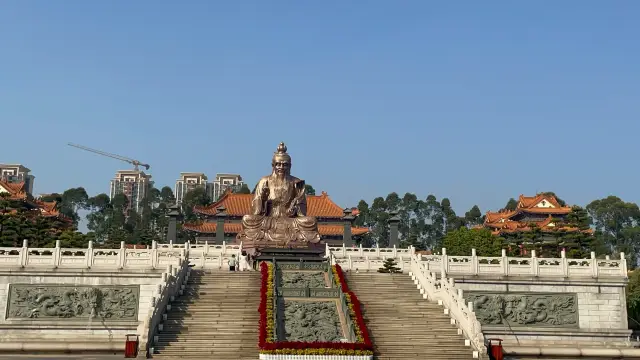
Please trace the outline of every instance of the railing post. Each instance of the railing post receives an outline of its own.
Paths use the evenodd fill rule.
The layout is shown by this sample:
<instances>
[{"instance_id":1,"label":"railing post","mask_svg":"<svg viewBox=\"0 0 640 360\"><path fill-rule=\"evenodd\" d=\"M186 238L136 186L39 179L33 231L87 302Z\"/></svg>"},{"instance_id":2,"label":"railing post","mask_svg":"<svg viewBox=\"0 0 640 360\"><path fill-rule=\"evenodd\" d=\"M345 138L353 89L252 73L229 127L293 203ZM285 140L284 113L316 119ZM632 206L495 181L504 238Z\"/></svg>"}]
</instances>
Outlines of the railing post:
<instances>
[{"instance_id":1,"label":"railing post","mask_svg":"<svg viewBox=\"0 0 640 360\"><path fill-rule=\"evenodd\" d=\"M531 266L532 271L532 275L537 277L539 274L538 260L536 256L536 252L535 250L531 250L531 254L532 268Z\"/></svg>"},{"instance_id":2,"label":"railing post","mask_svg":"<svg viewBox=\"0 0 640 360\"><path fill-rule=\"evenodd\" d=\"M26 267L28 264L29 251L28 246L28 240L24 239L23 242L23 246L22 246L20 263L21 267Z\"/></svg>"},{"instance_id":3,"label":"railing post","mask_svg":"<svg viewBox=\"0 0 640 360\"><path fill-rule=\"evenodd\" d=\"M509 276L509 260L507 256L506 249L502 249L501 252L501 258L502 256L501 262L503 266L503 275L505 276Z\"/></svg>"},{"instance_id":4,"label":"railing post","mask_svg":"<svg viewBox=\"0 0 640 360\"><path fill-rule=\"evenodd\" d=\"M54 268L58 268L60 266L61 260L61 255L60 240L56 240L55 242L55 246L53 254L53 266Z\"/></svg>"},{"instance_id":5,"label":"railing post","mask_svg":"<svg viewBox=\"0 0 640 360\"><path fill-rule=\"evenodd\" d=\"M330 250L329 245L327 242L325 245L325 255L326 257L330 256Z\"/></svg>"},{"instance_id":6,"label":"railing post","mask_svg":"<svg viewBox=\"0 0 640 360\"><path fill-rule=\"evenodd\" d=\"M346 247L345 243L343 243L342 248L342 255L340 255L344 257L346 254Z\"/></svg>"},{"instance_id":7,"label":"railing post","mask_svg":"<svg viewBox=\"0 0 640 360\"><path fill-rule=\"evenodd\" d=\"M87 268L91 268L93 264L94 255L93 248L93 243L90 239L90 241L88 241L88 246L85 258L86 258L86 266Z\"/></svg>"},{"instance_id":8,"label":"railing post","mask_svg":"<svg viewBox=\"0 0 640 360\"><path fill-rule=\"evenodd\" d=\"M353 266L352 257L350 253L348 256L348 265L349 271L352 271L353 270Z\"/></svg>"},{"instance_id":9,"label":"railing post","mask_svg":"<svg viewBox=\"0 0 640 360\"><path fill-rule=\"evenodd\" d=\"M153 269L156 269L158 265L159 257L158 259L157 241L153 240L155 241L152 241L151 255L151 265Z\"/></svg>"},{"instance_id":10,"label":"railing post","mask_svg":"<svg viewBox=\"0 0 640 360\"><path fill-rule=\"evenodd\" d=\"M441 264L442 268L442 273L446 275L449 271L449 266L448 257L446 252L446 248L442 248Z\"/></svg>"},{"instance_id":11,"label":"railing post","mask_svg":"<svg viewBox=\"0 0 640 360\"><path fill-rule=\"evenodd\" d=\"M362 244L360 244L359 247L359 256L362 257L364 253Z\"/></svg>"},{"instance_id":12,"label":"railing post","mask_svg":"<svg viewBox=\"0 0 640 360\"><path fill-rule=\"evenodd\" d=\"M569 277L569 273L568 262L566 258L566 253L565 249L562 249L561 252L561 264L563 276L564 277L566 278Z\"/></svg>"},{"instance_id":13,"label":"railing post","mask_svg":"<svg viewBox=\"0 0 640 360\"><path fill-rule=\"evenodd\" d=\"M621 275L626 278L627 276L628 278L627 263L624 252L621 252L620 254L621 266L620 265L621 271Z\"/></svg>"},{"instance_id":14,"label":"railing post","mask_svg":"<svg viewBox=\"0 0 640 360\"><path fill-rule=\"evenodd\" d=\"M205 241L203 252L203 255L206 256L208 254L209 250L209 246L208 241Z\"/></svg>"},{"instance_id":15,"label":"railing post","mask_svg":"<svg viewBox=\"0 0 640 360\"><path fill-rule=\"evenodd\" d=\"M595 278L597 278L599 276L599 272L598 265L595 252L592 251L590 254L591 256L590 262L591 261L592 272L592 276Z\"/></svg>"},{"instance_id":16,"label":"railing post","mask_svg":"<svg viewBox=\"0 0 640 360\"><path fill-rule=\"evenodd\" d=\"M479 273L479 266L476 249L474 248L472 249L471 258L471 268L472 266L471 273L474 275L478 275Z\"/></svg>"},{"instance_id":17,"label":"railing post","mask_svg":"<svg viewBox=\"0 0 640 360\"><path fill-rule=\"evenodd\" d=\"M126 259L126 253L125 242L123 241L121 241L119 255L119 260L118 267L119 269L123 269L125 265Z\"/></svg>"}]
</instances>

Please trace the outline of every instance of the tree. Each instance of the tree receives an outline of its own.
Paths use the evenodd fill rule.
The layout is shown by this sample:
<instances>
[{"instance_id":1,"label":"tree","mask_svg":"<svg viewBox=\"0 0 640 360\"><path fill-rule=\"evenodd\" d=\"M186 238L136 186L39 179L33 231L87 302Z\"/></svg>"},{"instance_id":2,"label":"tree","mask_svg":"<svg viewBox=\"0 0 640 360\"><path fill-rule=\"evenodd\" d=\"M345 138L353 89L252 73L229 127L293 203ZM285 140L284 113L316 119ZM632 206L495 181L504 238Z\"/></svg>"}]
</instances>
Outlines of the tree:
<instances>
[{"instance_id":1,"label":"tree","mask_svg":"<svg viewBox=\"0 0 640 360\"><path fill-rule=\"evenodd\" d=\"M195 221L197 217L193 210L194 206L205 206L210 204L211 200L204 188L196 188L188 192L187 192L183 199L182 204L182 212L184 216L185 221Z\"/></svg>"},{"instance_id":2,"label":"tree","mask_svg":"<svg viewBox=\"0 0 640 360\"><path fill-rule=\"evenodd\" d=\"M445 224L445 233L455 230L465 225L465 218L458 217L455 212L451 206L450 200L447 198L442 198L441 203L442 211Z\"/></svg>"},{"instance_id":3,"label":"tree","mask_svg":"<svg viewBox=\"0 0 640 360\"><path fill-rule=\"evenodd\" d=\"M503 209L503 210L507 210L512 211L516 209L518 204L518 203L514 198L510 198L507 203Z\"/></svg>"},{"instance_id":4,"label":"tree","mask_svg":"<svg viewBox=\"0 0 640 360\"><path fill-rule=\"evenodd\" d=\"M560 206L566 206L566 202L562 199L557 196L554 192L548 191L546 192L542 192L541 194L546 196L550 196L555 198Z\"/></svg>"},{"instance_id":5,"label":"tree","mask_svg":"<svg viewBox=\"0 0 640 360\"><path fill-rule=\"evenodd\" d=\"M88 196L86 190L82 187L75 188L69 189L63 192L60 207L60 213L72 219L75 225L77 225L79 219L78 210L82 209L86 209L87 205Z\"/></svg>"},{"instance_id":6,"label":"tree","mask_svg":"<svg viewBox=\"0 0 640 360\"><path fill-rule=\"evenodd\" d=\"M629 324L630 328L636 330L640 329L640 270L634 270L629 277L626 294L627 295L626 299L628 315L631 320L632 320Z\"/></svg>"},{"instance_id":7,"label":"tree","mask_svg":"<svg viewBox=\"0 0 640 360\"><path fill-rule=\"evenodd\" d=\"M247 184L245 184L243 183L241 187L237 190L237 193L242 194L251 194L251 191Z\"/></svg>"},{"instance_id":8,"label":"tree","mask_svg":"<svg viewBox=\"0 0 640 360\"><path fill-rule=\"evenodd\" d=\"M397 263L395 259L393 258L389 258L384 261L383 266L377 270L380 273L389 273L391 274L396 273L400 273L401 269L397 267Z\"/></svg>"},{"instance_id":9,"label":"tree","mask_svg":"<svg viewBox=\"0 0 640 360\"><path fill-rule=\"evenodd\" d=\"M586 209L593 221L593 225L596 230L596 235L601 243L608 247L609 252L617 253L624 252L630 257L628 263L631 268L636 267L637 259L637 255L640 250L640 227L637 226L640 219L640 209L637 204L624 201L616 196L609 196L609 197L593 201L587 205Z\"/></svg>"},{"instance_id":10,"label":"tree","mask_svg":"<svg viewBox=\"0 0 640 360\"><path fill-rule=\"evenodd\" d=\"M492 235L490 230L486 229L470 229L463 227L447 233L442 242L442 246L447 249L447 254L454 256L471 256L471 250L475 248L478 256L501 256L504 239L496 236Z\"/></svg>"},{"instance_id":11,"label":"tree","mask_svg":"<svg viewBox=\"0 0 640 360\"><path fill-rule=\"evenodd\" d=\"M308 184L305 184L305 194L308 195L312 195L312 196L316 195L316 192L312 185Z\"/></svg>"},{"instance_id":12,"label":"tree","mask_svg":"<svg viewBox=\"0 0 640 360\"><path fill-rule=\"evenodd\" d=\"M465 221L468 226L471 227L475 226L480 225L483 223L483 217L479 207L475 204L469 211L465 213Z\"/></svg>"}]
</instances>

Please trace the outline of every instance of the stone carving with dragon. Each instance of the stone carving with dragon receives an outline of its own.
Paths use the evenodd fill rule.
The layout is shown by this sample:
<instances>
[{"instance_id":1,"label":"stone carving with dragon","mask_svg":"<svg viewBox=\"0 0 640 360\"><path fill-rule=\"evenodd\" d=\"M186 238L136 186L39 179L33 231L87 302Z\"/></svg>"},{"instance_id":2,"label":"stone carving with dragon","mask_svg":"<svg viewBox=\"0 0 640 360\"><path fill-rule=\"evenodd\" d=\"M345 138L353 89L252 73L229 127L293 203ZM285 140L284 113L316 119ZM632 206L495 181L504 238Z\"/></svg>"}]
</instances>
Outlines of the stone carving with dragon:
<instances>
[{"instance_id":1,"label":"stone carving with dragon","mask_svg":"<svg viewBox=\"0 0 640 360\"><path fill-rule=\"evenodd\" d=\"M10 284L7 312L7 318L28 319L43 319L52 318L61 319L96 318L108 320L138 320L139 286L102 286L98 287L88 286L31 285Z\"/></svg>"},{"instance_id":2,"label":"stone carving with dragon","mask_svg":"<svg viewBox=\"0 0 640 360\"><path fill-rule=\"evenodd\" d=\"M547 327L575 327L579 325L578 319L577 298L575 294L515 293L497 293L469 292L465 294L466 301L473 302L474 311L478 320L483 325L501 325Z\"/></svg>"}]
</instances>

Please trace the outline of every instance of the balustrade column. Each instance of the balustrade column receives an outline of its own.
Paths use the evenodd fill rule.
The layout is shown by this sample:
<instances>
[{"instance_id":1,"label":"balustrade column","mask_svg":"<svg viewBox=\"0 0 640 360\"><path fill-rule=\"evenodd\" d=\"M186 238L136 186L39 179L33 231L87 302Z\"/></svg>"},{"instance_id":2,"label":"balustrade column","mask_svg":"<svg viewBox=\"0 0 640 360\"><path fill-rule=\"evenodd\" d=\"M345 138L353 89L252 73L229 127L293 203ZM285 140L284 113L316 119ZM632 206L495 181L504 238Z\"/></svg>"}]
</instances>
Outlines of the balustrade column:
<instances>
[{"instance_id":1,"label":"balustrade column","mask_svg":"<svg viewBox=\"0 0 640 360\"><path fill-rule=\"evenodd\" d=\"M24 239L23 241L23 245L20 254L21 254L20 263L21 267L24 267L28 265L29 250L28 247L28 240Z\"/></svg>"},{"instance_id":2,"label":"balustrade column","mask_svg":"<svg viewBox=\"0 0 640 360\"><path fill-rule=\"evenodd\" d=\"M93 246L93 242L91 240L88 242L88 246L86 254L86 264L87 268L91 268L93 264L94 256Z\"/></svg>"},{"instance_id":3,"label":"balustrade column","mask_svg":"<svg viewBox=\"0 0 640 360\"><path fill-rule=\"evenodd\" d=\"M595 252L592 251L590 254L591 255L590 262L591 260L592 275L595 279L596 278L599 276L599 272L598 265Z\"/></svg>"},{"instance_id":4,"label":"balustrade column","mask_svg":"<svg viewBox=\"0 0 640 360\"><path fill-rule=\"evenodd\" d=\"M565 249L562 249L561 252L561 265L563 277L567 278L568 276L569 278L569 273L568 262L566 257L566 253Z\"/></svg>"},{"instance_id":5,"label":"balustrade column","mask_svg":"<svg viewBox=\"0 0 640 360\"><path fill-rule=\"evenodd\" d=\"M52 260L53 258L53 266L54 268L58 268L60 265L61 259L61 255L60 240L56 240L55 243L55 247L53 253Z\"/></svg>"},{"instance_id":6,"label":"balustrade column","mask_svg":"<svg viewBox=\"0 0 640 360\"><path fill-rule=\"evenodd\" d=\"M441 271L444 277L446 277L446 273L447 275L449 271L449 264L446 248L442 248L441 263Z\"/></svg>"},{"instance_id":7,"label":"balustrade column","mask_svg":"<svg viewBox=\"0 0 640 360\"><path fill-rule=\"evenodd\" d=\"M531 250L531 259L532 265L531 263L532 275L535 276L539 276L539 273L538 260L536 256L536 252L535 250Z\"/></svg>"},{"instance_id":8,"label":"balustrade column","mask_svg":"<svg viewBox=\"0 0 640 360\"><path fill-rule=\"evenodd\" d=\"M503 269L503 275L505 276L509 276L509 259L507 256L507 254L506 249L502 249L501 252L501 262Z\"/></svg>"},{"instance_id":9,"label":"balustrade column","mask_svg":"<svg viewBox=\"0 0 640 360\"><path fill-rule=\"evenodd\" d=\"M152 268L156 269L158 265L159 257L158 259L157 241L153 240L155 241L152 241L151 258Z\"/></svg>"},{"instance_id":10,"label":"balustrade column","mask_svg":"<svg viewBox=\"0 0 640 360\"><path fill-rule=\"evenodd\" d=\"M477 256L476 249L472 249L471 260L471 267L472 267L471 271L473 275L478 275L479 273L479 264Z\"/></svg>"}]
</instances>

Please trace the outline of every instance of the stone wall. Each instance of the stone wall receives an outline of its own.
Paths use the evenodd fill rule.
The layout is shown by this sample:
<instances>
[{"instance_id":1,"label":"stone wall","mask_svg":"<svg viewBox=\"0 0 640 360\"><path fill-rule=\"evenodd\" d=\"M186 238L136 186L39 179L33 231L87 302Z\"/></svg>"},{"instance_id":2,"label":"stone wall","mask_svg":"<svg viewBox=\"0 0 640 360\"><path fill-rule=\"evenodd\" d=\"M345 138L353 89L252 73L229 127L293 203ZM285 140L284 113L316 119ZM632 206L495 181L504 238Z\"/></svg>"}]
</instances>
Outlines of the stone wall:
<instances>
[{"instance_id":1,"label":"stone wall","mask_svg":"<svg viewBox=\"0 0 640 360\"><path fill-rule=\"evenodd\" d=\"M55 269L41 270L20 270L4 271L0 268L0 351L19 351L43 349L65 351L124 351L125 334L140 334L139 329L148 317L152 297L158 292L158 285L162 280L162 270L123 270L103 271L87 269L81 270Z\"/></svg>"},{"instance_id":2,"label":"stone wall","mask_svg":"<svg viewBox=\"0 0 640 360\"><path fill-rule=\"evenodd\" d=\"M486 338L497 337L509 342L517 342L522 345L541 342L562 344L567 343L593 341L615 343L625 342L630 333L628 328L625 291L626 279L581 279L528 278L522 277L514 278L490 279L458 277L455 282L456 288L462 289L465 300L473 302L473 309L481 325Z\"/></svg>"}]
</instances>

